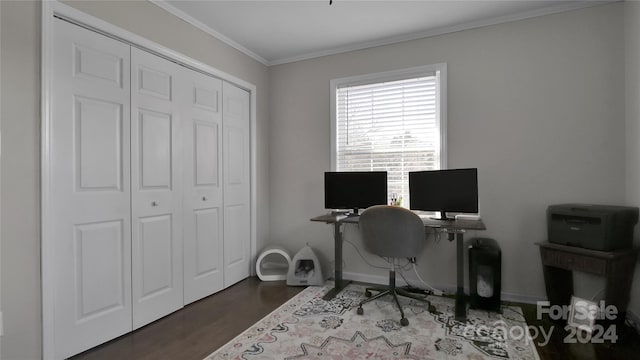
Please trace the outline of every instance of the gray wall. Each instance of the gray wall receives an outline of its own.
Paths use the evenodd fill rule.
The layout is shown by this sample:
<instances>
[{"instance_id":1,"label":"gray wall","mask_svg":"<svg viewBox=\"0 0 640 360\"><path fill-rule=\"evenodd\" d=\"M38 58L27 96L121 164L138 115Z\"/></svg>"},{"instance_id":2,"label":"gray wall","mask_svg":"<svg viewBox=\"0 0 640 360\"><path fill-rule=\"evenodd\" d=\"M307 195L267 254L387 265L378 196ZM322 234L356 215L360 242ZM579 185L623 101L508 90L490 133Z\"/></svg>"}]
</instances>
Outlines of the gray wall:
<instances>
[{"instance_id":1,"label":"gray wall","mask_svg":"<svg viewBox=\"0 0 640 360\"><path fill-rule=\"evenodd\" d=\"M5 334L2 338L2 358L31 360L41 358L41 289L40 266L40 86L41 4L36 1L0 1L1 10L2 94L2 154L1 175L1 224L1 291ZM268 153L268 116L267 105L268 73L266 67L243 54L148 2L138 1L125 2L73 1L68 4L97 17L254 84L257 88L257 154L258 248L262 247L268 232L268 184L269 180Z\"/></svg>"},{"instance_id":2,"label":"gray wall","mask_svg":"<svg viewBox=\"0 0 640 360\"><path fill-rule=\"evenodd\" d=\"M628 0L625 4L625 19L626 81L626 88L627 162L627 201L629 205L640 206L640 100L640 55L640 2ZM634 276L634 281L629 308L636 316L640 316L640 265L636 265L636 270ZM640 246L640 230L636 227L636 246Z\"/></svg>"},{"instance_id":3,"label":"gray wall","mask_svg":"<svg viewBox=\"0 0 640 360\"><path fill-rule=\"evenodd\" d=\"M40 5L30 2L3 2L1 14L2 80L1 130L2 134L1 192L1 257L1 300L4 319L4 335L2 339L2 358L30 360L40 358L41 338L40 239L39 161L40 141L39 135L40 115L39 111L40 21Z\"/></svg>"},{"instance_id":4,"label":"gray wall","mask_svg":"<svg viewBox=\"0 0 640 360\"><path fill-rule=\"evenodd\" d=\"M323 172L330 169L330 147L329 80L336 78L444 62L448 64L448 167L479 167L480 211L488 230L469 234L467 238L477 235L493 237L500 243L503 253L503 292L529 299L545 298L542 272L536 243L546 239L545 209L550 204L574 202L620 204L625 200L625 141L623 3L617 3L352 52L270 67L270 213L270 242L285 245L293 254L307 242L321 254L325 273L332 271L328 263L333 259L332 229L328 226L310 222L309 218L323 213ZM455 284L455 245L444 239L438 243L429 243L419 260L420 273L429 283L450 288ZM345 245L346 272L384 276L385 270L375 270L366 265L350 245ZM361 248L356 227L346 227L347 237Z\"/></svg>"}]
</instances>

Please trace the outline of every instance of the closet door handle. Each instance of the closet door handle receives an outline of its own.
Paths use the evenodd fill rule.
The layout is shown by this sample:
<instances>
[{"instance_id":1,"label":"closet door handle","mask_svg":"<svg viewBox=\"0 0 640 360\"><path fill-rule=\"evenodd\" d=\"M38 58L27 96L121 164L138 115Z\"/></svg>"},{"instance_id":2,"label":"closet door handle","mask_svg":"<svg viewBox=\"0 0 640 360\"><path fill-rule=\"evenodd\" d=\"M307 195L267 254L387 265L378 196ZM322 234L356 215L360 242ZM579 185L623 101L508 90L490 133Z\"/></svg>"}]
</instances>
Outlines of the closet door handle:
<instances>
[{"instance_id":1,"label":"closet door handle","mask_svg":"<svg viewBox=\"0 0 640 360\"><path fill-rule=\"evenodd\" d=\"M207 197L205 196L203 196L202 199L202 201L207 201Z\"/></svg>"},{"instance_id":2,"label":"closet door handle","mask_svg":"<svg viewBox=\"0 0 640 360\"><path fill-rule=\"evenodd\" d=\"M152 203L151 201L151 206L155 207L159 205L158 202L154 201Z\"/></svg>"}]
</instances>

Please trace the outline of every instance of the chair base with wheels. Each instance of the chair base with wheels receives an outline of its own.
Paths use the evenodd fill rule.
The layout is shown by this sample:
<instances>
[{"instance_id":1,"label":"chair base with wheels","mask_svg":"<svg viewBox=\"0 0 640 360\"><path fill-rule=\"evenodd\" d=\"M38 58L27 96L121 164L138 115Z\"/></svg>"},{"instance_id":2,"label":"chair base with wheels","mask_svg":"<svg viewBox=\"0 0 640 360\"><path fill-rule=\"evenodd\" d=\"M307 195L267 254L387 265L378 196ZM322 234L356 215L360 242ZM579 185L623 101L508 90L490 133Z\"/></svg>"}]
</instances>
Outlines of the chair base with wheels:
<instances>
[{"instance_id":1,"label":"chair base with wheels","mask_svg":"<svg viewBox=\"0 0 640 360\"><path fill-rule=\"evenodd\" d=\"M401 314L401 325L405 327L409 324L398 298L399 295L427 303L430 312L434 312L433 308L427 299L400 288L396 288L396 272L399 268L399 260L415 257L422 252L425 244L425 234L424 225L420 217L411 211L397 206L377 205L368 208L360 215L359 224L365 249L372 254L385 258L390 258L391 266L389 270L389 283L387 287L381 288L369 288L365 293L369 298L362 301L358 306L357 313L362 315L364 311L362 305L386 295L392 296ZM370 296L372 289L380 292L374 296Z\"/></svg>"},{"instance_id":2,"label":"chair base with wheels","mask_svg":"<svg viewBox=\"0 0 640 360\"><path fill-rule=\"evenodd\" d=\"M402 296L426 303L429 312L434 313L435 309L431 304L431 302L425 298L395 286L395 270L391 269L389 275L389 283L388 287L376 287L366 288L365 295L367 298L359 303L357 311L357 315L363 315L364 311L362 305L387 295L391 295L393 298L400 312L401 316L400 324L403 326L409 325L409 321L405 316L404 311L399 301L398 296ZM372 295L371 291L379 292L373 296Z\"/></svg>"}]
</instances>

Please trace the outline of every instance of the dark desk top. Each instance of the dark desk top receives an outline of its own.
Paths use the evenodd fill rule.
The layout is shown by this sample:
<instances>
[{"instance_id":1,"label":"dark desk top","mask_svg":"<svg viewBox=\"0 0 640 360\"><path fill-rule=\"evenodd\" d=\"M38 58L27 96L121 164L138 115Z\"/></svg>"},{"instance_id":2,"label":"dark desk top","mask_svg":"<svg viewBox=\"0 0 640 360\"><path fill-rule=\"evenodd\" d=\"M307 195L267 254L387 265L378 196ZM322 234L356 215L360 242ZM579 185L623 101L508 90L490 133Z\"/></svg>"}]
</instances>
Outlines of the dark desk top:
<instances>
[{"instance_id":1,"label":"dark desk top","mask_svg":"<svg viewBox=\"0 0 640 360\"><path fill-rule=\"evenodd\" d=\"M448 231L453 230L486 230L486 227L482 220L477 220L459 219L452 221L446 221L428 218L429 217L421 217L426 227L437 228L443 229Z\"/></svg>"},{"instance_id":2,"label":"dark desk top","mask_svg":"<svg viewBox=\"0 0 640 360\"><path fill-rule=\"evenodd\" d=\"M339 222L344 223L358 223L359 221L359 216L334 215L332 214L324 214L310 219L310 221L313 221L329 223L335 223Z\"/></svg>"},{"instance_id":3,"label":"dark desk top","mask_svg":"<svg viewBox=\"0 0 640 360\"><path fill-rule=\"evenodd\" d=\"M452 221L444 221L421 216L425 227L436 228L442 229L448 231L471 230L485 230L486 227L482 220L474 220L460 219ZM351 216L339 215L325 214L309 219L312 221L331 223L359 223L359 216Z\"/></svg>"}]
</instances>

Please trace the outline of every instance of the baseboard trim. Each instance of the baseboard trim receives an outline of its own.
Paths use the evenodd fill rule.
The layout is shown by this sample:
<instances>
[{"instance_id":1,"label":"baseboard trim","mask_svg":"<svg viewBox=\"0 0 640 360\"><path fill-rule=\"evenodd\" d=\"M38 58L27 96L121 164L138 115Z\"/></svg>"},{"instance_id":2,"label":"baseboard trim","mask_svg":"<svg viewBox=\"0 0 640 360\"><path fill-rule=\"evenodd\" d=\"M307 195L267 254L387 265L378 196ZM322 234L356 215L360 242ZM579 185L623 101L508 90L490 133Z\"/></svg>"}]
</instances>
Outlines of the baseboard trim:
<instances>
[{"instance_id":1,"label":"baseboard trim","mask_svg":"<svg viewBox=\"0 0 640 360\"><path fill-rule=\"evenodd\" d=\"M384 285L388 283L388 277L384 276L375 275L350 272L343 272L343 278L347 280L380 285ZM506 301L529 304L535 304L540 301L546 301L546 297L540 297L510 293L506 292L501 292L501 300ZM457 285L440 285L434 284L433 286L437 289L442 291L446 294L452 295L456 293L457 289ZM399 276L397 280L397 285L404 286L408 284L401 278ZM419 282L415 279L408 279L411 281L411 285L420 287ZM469 288L465 286L465 292L469 294Z\"/></svg>"},{"instance_id":2,"label":"baseboard trim","mask_svg":"<svg viewBox=\"0 0 640 360\"><path fill-rule=\"evenodd\" d=\"M346 280L354 281L372 284L381 285L387 284L388 280L388 277L374 275L348 272L343 272L343 278ZM404 286L406 284L402 279L398 279L398 285Z\"/></svg>"}]
</instances>

